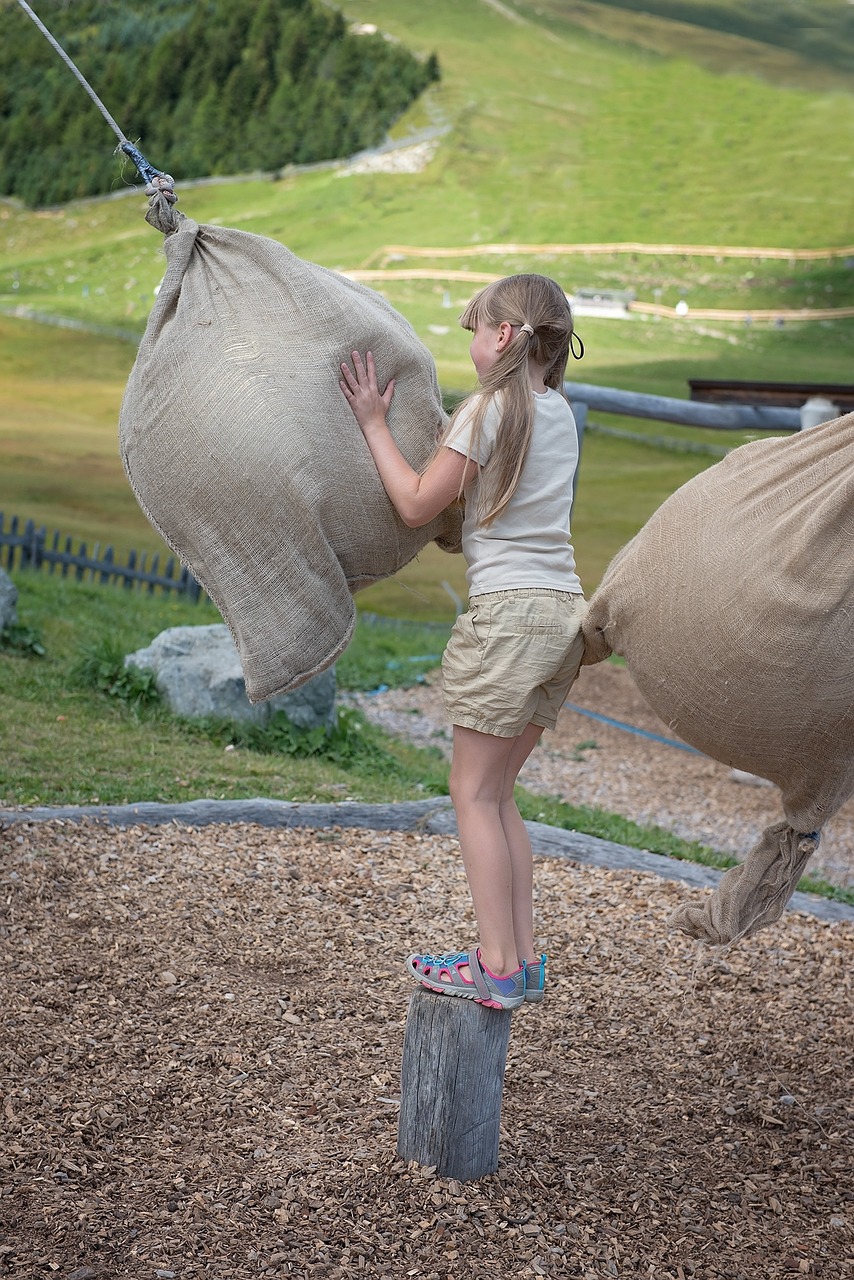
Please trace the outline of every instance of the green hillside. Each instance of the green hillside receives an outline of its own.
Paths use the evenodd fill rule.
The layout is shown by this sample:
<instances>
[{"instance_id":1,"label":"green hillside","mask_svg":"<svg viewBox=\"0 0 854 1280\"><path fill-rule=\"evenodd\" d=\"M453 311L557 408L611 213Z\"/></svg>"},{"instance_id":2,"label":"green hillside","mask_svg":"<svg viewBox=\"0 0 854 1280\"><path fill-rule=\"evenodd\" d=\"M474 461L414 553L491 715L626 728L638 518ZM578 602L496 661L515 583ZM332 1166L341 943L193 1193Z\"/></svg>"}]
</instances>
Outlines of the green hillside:
<instances>
[{"instance_id":1,"label":"green hillside","mask_svg":"<svg viewBox=\"0 0 854 1280\"><path fill-rule=\"evenodd\" d=\"M850 79L854 65L854 13L848 0L601 0L600 5L587 7L609 8L658 16L692 25L704 30L739 36L756 43L788 50L814 63L826 73L828 67L838 69ZM558 0L559 8L568 8Z\"/></svg>"},{"instance_id":2,"label":"green hillside","mask_svg":"<svg viewBox=\"0 0 854 1280\"><path fill-rule=\"evenodd\" d=\"M473 384L466 339L455 322L479 277L536 269L554 275L570 293L582 287L618 287L667 312L611 321L578 317L588 353L570 377L683 397L690 377L850 382L854 295L854 222L848 182L854 148L854 97L841 71L815 87L816 62L778 44L586 0L489 3L485 0L348 0L340 6L348 23L371 23L425 60L435 51L443 72L392 129L399 151L378 156L375 164L287 170L275 178L188 184L167 155L142 145L152 163L175 172L183 210L192 217L277 237L303 256L340 270L379 272L368 280L410 319L435 356L444 387L463 390ZM132 346L28 326L20 342L36 360L9 346L3 410L11 429L0 435L0 508L86 533L107 478L98 528L113 527L117 544L139 543L139 517L113 448L123 368L132 360ZM72 318L83 325L142 332L163 267L161 237L143 222L144 198L138 193L34 212L0 202L0 309ZM671 454L590 435L586 443L575 531L588 583L594 583L608 558L676 484L713 459ZM436 598L423 582L428 605L399 591L394 612L432 610ZM82 369L86 342L94 343L85 380L62 372L68 358ZM112 135L92 107L91 130L111 152ZM703 442L720 446L739 442L723 433L703 433ZM422 561L435 583L456 570ZM90 398L97 416L97 447L85 422ZM86 484L85 453L98 460L95 484ZM641 435L658 433L657 424L625 423ZM827 318L805 323L798 310L825 311ZM665 428L671 439L699 438L686 429ZM130 533L120 538L122 492ZM684 320L672 315L680 299L691 305ZM729 252L745 245L757 250L746 257Z\"/></svg>"}]
</instances>

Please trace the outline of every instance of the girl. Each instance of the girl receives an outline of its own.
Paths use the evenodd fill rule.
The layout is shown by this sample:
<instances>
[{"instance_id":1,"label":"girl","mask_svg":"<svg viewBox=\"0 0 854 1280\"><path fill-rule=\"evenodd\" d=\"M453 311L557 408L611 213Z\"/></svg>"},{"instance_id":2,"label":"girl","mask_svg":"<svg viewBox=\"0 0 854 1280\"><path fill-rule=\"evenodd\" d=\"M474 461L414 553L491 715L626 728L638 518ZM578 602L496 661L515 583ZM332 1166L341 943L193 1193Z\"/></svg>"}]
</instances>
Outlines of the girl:
<instances>
[{"instance_id":1,"label":"girl","mask_svg":"<svg viewBox=\"0 0 854 1280\"><path fill-rule=\"evenodd\" d=\"M546 727L551 728L579 669L583 648L581 624L586 607L569 540L569 516L579 449L573 416L562 390L567 357L574 339L572 313L563 290L549 278L527 274L500 279L476 294L462 315L460 325L474 334L469 350L481 387L456 410L436 454L421 475L412 468L397 448L385 421L394 391L393 379L380 393L372 354L352 353L353 369L342 363L340 386L360 426L392 504L408 527L420 527L464 494L463 552L467 563L469 610L457 619L443 658L443 698L454 731L450 789L480 940L473 950L443 955L413 954L406 963L414 979L434 991L470 998L493 1008L512 1009L543 996L546 956L534 957L532 845L514 799L515 778Z\"/></svg>"}]
</instances>

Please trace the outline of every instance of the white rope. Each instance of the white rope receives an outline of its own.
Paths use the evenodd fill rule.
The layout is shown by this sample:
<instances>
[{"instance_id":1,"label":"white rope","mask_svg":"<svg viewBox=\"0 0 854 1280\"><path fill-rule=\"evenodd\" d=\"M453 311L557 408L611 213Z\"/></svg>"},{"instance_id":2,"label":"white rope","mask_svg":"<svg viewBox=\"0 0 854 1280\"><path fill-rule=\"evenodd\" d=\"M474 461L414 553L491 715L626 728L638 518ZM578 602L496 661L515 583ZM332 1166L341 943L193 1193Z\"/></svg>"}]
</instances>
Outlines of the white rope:
<instances>
[{"instance_id":1,"label":"white rope","mask_svg":"<svg viewBox=\"0 0 854 1280\"><path fill-rule=\"evenodd\" d=\"M18 0L19 5L28 15L74 74L92 100L98 108L119 139L120 144L126 144L128 140L123 133L100 99L71 59L65 52L25 0Z\"/></svg>"}]
</instances>

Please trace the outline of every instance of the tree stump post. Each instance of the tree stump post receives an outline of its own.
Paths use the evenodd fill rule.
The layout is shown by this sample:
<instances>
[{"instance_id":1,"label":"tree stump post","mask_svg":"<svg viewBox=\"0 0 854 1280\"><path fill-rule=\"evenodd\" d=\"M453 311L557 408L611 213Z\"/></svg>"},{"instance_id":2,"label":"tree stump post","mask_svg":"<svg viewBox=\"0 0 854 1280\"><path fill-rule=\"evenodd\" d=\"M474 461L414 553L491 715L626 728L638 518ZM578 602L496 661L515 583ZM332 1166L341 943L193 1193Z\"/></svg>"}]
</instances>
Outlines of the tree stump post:
<instances>
[{"instance_id":1,"label":"tree stump post","mask_svg":"<svg viewBox=\"0 0 854 1280\"><path fill-rule=\"evenodd\" d=\"M473 1001L436 994L420 987L410 998L404 1041L401 1075L401 1097L397 1153L401 1158L434 1167L441 1176L469 1182L497 1171L498 1165L500 1111L512 1012L486 1008Z\"/></svg>"}]
</instances>

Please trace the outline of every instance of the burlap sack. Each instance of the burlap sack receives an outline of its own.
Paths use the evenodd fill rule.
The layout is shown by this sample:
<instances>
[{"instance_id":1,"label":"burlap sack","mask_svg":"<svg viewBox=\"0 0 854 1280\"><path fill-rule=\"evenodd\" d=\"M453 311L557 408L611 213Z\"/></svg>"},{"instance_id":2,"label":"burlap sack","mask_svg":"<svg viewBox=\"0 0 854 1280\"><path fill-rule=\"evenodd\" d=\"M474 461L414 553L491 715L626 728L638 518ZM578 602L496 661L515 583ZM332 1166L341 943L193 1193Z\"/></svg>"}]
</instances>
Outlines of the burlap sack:
<instances>
[{"instance_id":1,"label":"burlap sack","mask_svg":"<svg viewBox=\"0 0 854 1280\"><path fill-rule=\"evenodd\" d=\"M433 538L448 550L459 550L461 514L451 509L418 531L404 526L384 491L365 441L338 384L340 363L354 350L373 350L381 383L397 379L388 425L402 451L416 469L430 457L444 418L433 360L408 323L377 293L298 257L272 239L186 220L157 195L147 218L164 233L168 266L125 392L120 419L120 446L129 479L145 515L201 583L230 628L241 658L249 700L256 702L296 687L338 658L351 636L356 616L351 592L396 572Z\"/></svg>"},{"instance_id":2,"label":"burlap sack","mask_svg":"<svg viewBox=\"0 0 854 1280\"><path fill-rule=\"evenodd\" d=\"M710 901L682 906L671 923L693 936L719 944L747 934L780 917L825 824L854 790L854 416L850 415L785 439L768 439L740 447L672 495L613 561L592 600L584 624L587 664L614 652L623 656L641 692L674 733L716 760L772 780L781 790L785 821L768 828L743 865L728 871Z\"/></svg>"}]
</instances>

